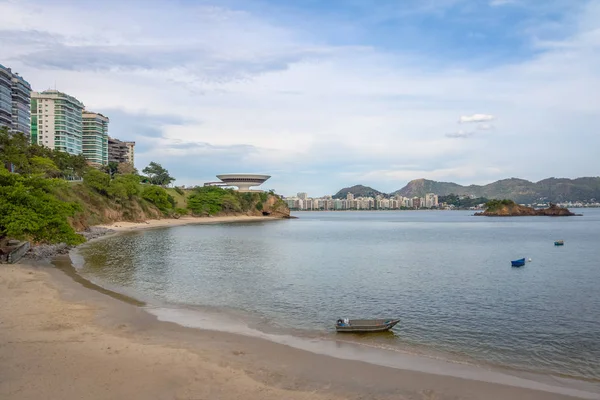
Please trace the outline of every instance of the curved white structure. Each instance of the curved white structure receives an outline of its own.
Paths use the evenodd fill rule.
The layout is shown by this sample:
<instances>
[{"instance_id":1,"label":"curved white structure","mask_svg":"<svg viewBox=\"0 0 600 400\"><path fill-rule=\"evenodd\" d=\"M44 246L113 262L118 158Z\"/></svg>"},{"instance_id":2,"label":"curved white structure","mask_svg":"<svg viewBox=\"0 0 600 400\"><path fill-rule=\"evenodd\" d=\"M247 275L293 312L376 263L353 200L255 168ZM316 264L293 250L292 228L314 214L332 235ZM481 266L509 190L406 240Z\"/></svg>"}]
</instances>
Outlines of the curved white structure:
<instances>
[{"instance_id":1,"label":"curved white structure","mask_svg":"<svg viewBox=\"0 0 600 400\"><path fill-rule=\"evenodd\" d=\"M249 187L255 186L259 186L271 177L270 175L254 174L221 174L216 177L228 185L238 187L238 191L243 192L247 192L252 191Z\"/></svg>"}]
</instances>

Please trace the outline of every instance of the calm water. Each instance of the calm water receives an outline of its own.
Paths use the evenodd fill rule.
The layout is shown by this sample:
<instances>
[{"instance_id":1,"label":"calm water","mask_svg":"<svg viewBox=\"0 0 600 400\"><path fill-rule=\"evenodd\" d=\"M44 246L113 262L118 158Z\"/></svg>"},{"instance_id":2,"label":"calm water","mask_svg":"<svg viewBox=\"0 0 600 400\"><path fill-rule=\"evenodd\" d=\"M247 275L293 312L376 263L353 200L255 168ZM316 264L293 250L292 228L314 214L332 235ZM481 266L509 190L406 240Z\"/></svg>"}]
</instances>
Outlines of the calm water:
<instances>
[{"instance_id":1,"label":"calm water","mask_svg":"<svg viewBox=\"0 0 600 400\"><path fill-rule=\"evenodd\" d=\"M337 317L401 317L401 323L389 334L364 337L350 335L350 340L395 349L404 349L477 363L489 363L518 369L591 380L600 380L600 209L585 209L583 217L561 218L540 217L496 218L473 217L471 212L307 212L295 214L301 219L258 223L187 226L124 234L93 243L79 250L86 262L80 272L104 284L124 290L144 299L174 306L208 308L250 320L260 329L291 332L297 335L333 337L332 326ZM510 260L524 257L533 259L524 268L510 268ZM556 248L552 242L564 238L565 246Z\"/></svg>"}]
</instances>

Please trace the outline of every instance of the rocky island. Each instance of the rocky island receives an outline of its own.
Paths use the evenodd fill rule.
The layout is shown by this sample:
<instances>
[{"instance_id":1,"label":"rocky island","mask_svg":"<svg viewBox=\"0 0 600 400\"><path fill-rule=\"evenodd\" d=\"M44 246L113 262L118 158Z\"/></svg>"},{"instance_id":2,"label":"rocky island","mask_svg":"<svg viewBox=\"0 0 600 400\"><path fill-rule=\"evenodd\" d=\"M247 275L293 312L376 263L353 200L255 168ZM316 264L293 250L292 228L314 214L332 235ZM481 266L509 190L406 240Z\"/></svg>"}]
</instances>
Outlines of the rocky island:
<instances>
[{"instance_id":1,"label":"rocky island","mask_svg":"<svg viewBox=\"0 0 600 400\"><path fill-rule=\"evenodd\" d=\"M515 203L513 200L492 200L486 203L486 208L484 212L476 213L473 215L478 216L572 216L581 215L573 213L566 208L561 207L551 203L549 207L544 209L535 209L531 207L523 206Z\"/></svg>"}]
</instances>

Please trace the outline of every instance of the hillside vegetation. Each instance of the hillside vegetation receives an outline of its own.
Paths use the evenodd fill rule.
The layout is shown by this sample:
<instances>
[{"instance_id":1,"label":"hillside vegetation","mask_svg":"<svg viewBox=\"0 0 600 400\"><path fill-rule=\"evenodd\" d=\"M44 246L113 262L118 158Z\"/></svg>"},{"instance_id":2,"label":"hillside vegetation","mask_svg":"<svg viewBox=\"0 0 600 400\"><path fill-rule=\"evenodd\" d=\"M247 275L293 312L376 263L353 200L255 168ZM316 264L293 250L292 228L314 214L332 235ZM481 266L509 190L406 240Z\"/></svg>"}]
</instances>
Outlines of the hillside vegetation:
<instances>
[{"instance_id":1,"label":"hillside vegetation","mask_svg":"<svg viewBox=\"0 0 600 400\"><path fill-rule=\"evenodd\" d=\"M486 208L484 212L474 214L477 216L503 217L514 216L573 216L577 214L571 212L566 208L559 207L552 203L549 208L541 209L536 209L529 207L520 205L509 199L504 199L502 200L492 200L486 203Z\"/></svg>"},{"instance_id":2,"label":"hillside vegetation","mask_svg":"<svg viewBox=\"0 0 600 400\"><path fill-rule=\"evenodd\" d=\"M428 193L434 193L440 196L472 196L483 199L509 199L519 203L551 202L555 203L566 201L584 201L600 200L600 177L584 177L575 179L557 178L550 178L535 182L514 178L501 180L485 185L474 185L464 186L450 182L441 182L424 179L411 180L406 186L389 194L383 193L368 186L358 185L341 189L332 197L337 198L345 198L348 193L353 193L355 197L373 197L380 195L387 197L398 195L411 198L424 196Z\"/></svg>"},{"instance_id":3,"label":"hillside vegetation","mask_svg":"<svg viewBox=\"0 0 600 400\"><path fill-rule=\"evenodd\" d=\"M384 197L388 197L388 195L384 193L370 187L362 185L356 185L351 187L347 187L340 190L334 195L332 197L335 199L343 199L347 198L348 193L353 194L355 198L360 197L376 197L378 194Z\"/></svg>"},{"instance_id":4,"label":"hillside vegetation","mask_svg":"<svg viewBox=\"0 0 600 400\"><path fill-rule=\"evenodd\" d=\"M453 194L458 195L471 195L491 199L509 199L519 203L578 201L589 201L593 199L600 200L600 177L584 177L575 179L555 178L550 178L537 182L531 182L523 179L513 178L501 180L483 186L475 185L463 186L449 182L440 182L423 179L413 180L404 187L392 193L392 195L399 194L406 197L423 196L427 193L435 193L441 196Z\"/></svg>"},{"instance_id":5,"label":"hillside vegetation","mask_svg":"<svg viewBox=\"0 0 600 400\"><path fill-rule=\"evenodd\" d=\"M26 239L34 242L78 244L86 240L77 233L93 225L124 221L140 221L165 217L179 217L187 214L199 216L246 214L255 215L289 216L289 210L284 202L272 193L241 193L216 187L200 187L190 190L167 188L150 182L170 183L174 180L160 164L152 163L143 171L151 172L146 176L140 175L129 165L108 165L101 170L88 166L82 156L74 156L36 145L29 145L25 136L21 134L10 136L6 130L0 130L0 244L5 238Z\"/></svg>"}]
</instances>

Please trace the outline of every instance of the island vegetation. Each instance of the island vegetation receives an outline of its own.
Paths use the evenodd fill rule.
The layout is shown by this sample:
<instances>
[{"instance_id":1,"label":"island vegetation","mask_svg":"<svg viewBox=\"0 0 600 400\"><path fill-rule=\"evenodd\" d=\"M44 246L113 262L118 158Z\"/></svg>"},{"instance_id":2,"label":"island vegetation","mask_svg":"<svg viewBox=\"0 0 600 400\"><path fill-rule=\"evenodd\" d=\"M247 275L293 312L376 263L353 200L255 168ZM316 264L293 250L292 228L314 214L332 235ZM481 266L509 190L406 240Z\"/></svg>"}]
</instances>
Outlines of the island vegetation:
<instances>
[{"instance_id":1,"label":"island vegetation","mask_svg":"<svg viewBox=\"0 0 600 400\"><path fill-rule=\"evenodd\" d=\"M552 204L548 208L542 209L536 209L518 204L511 200L507 199L501 200L491 200L486 203L484 212L475 213L476 216L572 216L576 215L565 208Z\"/></svg>"},{"instance_id":2,"label":"island vegetation","mask_svg":"<svg viewBox=\"0 0 600 400\"><path fill-rule=\"evenodd\" d=\"M240 193L236 191L217 187L199 187L187 189L168 187L175 180L164 167L153 161L140 174L129 164L110 163L104 167L98 168L89 165L83 157L57 151L35 144L31 145L23 134L11 134L5 129L0 129L0 247L3 240L10 239L29 240L35 243L65 243L72 245L84 242L85 238L77 232L94 225L119 221L140 221L167 217L178 218L183 215L204 216L245 214L256 215L289 216L289 210L281 198L273 193Z\"/></svg>"},{"instance_id":3,"label":"island vegetation","mask_svg":"<svg viewBox=\"0 0 600 400\"><path fill-rule=\"evenodd\" d=\"M480 206L479 205L488 203L490 200L484 197L478 197L474 198L467 196L461 196L454 194L450 194L443 196L439 196L438 200L440 204L445 204L449 206L452 206L456 209L468 209Z\"/></svg>"}]
</instances>

